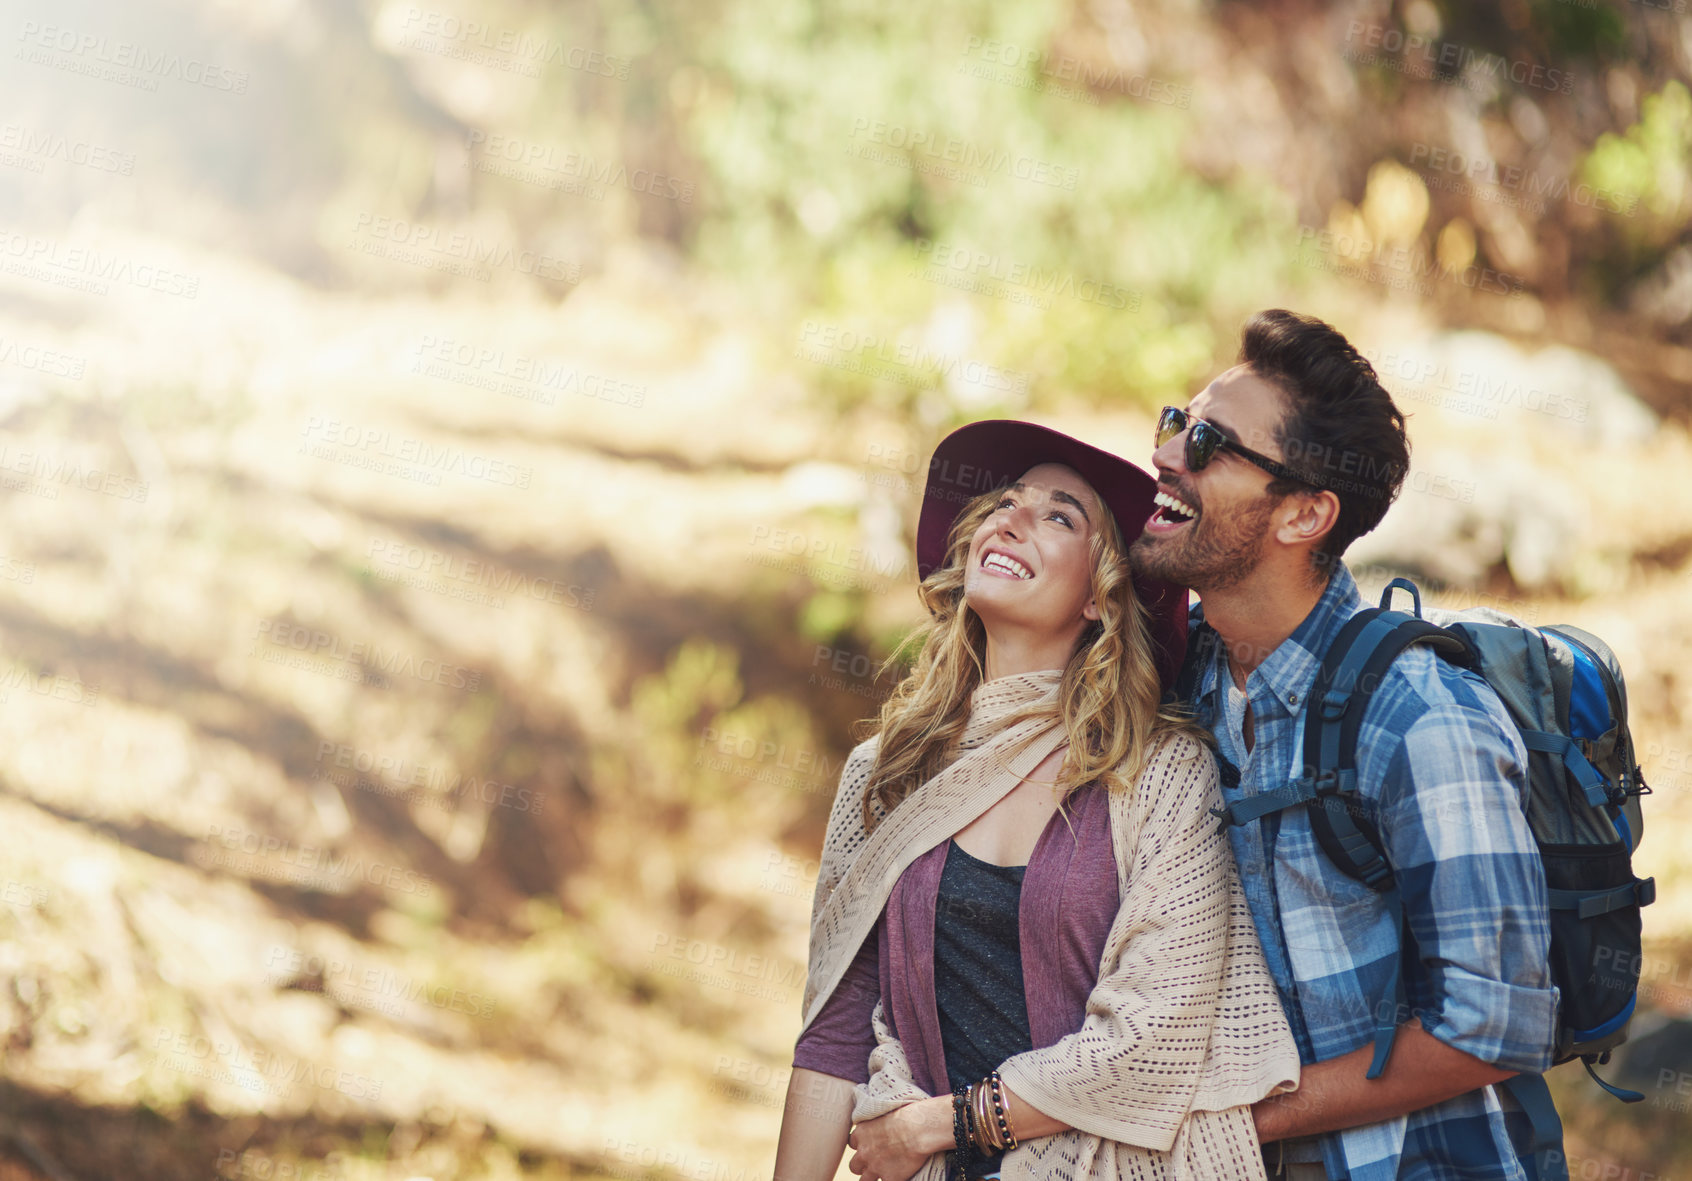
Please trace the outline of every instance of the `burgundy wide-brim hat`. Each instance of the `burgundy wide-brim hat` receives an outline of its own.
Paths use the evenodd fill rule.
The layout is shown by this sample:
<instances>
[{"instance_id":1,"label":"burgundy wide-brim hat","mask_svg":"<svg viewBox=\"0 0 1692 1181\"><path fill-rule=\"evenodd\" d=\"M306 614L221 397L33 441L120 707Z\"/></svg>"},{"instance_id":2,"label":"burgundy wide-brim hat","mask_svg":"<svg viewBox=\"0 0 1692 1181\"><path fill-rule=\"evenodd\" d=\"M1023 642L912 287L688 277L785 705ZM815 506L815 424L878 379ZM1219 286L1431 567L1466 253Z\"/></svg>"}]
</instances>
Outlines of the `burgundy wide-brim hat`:
<instances>
[{"instance_id":1,"label":"burgundy wide-brim hat","mask_svg":"<svg viewBox=\"0 0 1692 1181\"><path fill-rule=\"evenodd\" d=\"M1073 469L1092 487L1115 518L1125 544L1132 545L1155 509L1156 478L1127 460L1049 428L1015 420L983 420L957 429L940 442L932 458L917 530L916 549L918 578L925 578L944 562L949 534L960 512L973 498L1016 482L1029 469L1043 463L1060 463ZM1165 687L1172 685L1185 653L1188 613L1186 588L1135 577L1135 591L1149 609L1152 637L1159 650L1159 665Z\"/></svg>"}]
</instances>

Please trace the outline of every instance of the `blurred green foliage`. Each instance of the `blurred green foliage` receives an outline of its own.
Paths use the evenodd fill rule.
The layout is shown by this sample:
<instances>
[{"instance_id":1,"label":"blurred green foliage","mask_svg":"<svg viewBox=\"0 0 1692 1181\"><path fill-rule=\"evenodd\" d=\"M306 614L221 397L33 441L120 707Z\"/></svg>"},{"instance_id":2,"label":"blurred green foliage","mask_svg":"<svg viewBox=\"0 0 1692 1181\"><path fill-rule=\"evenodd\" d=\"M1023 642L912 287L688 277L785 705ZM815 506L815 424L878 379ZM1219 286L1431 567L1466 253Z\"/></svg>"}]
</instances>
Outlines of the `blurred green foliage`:
<instances>
[{"instance_id":1,"label":"blurred green foliage","mask_svg":"<svg viewBox=\"0 0 1692 1181\"><path fill-rule=\"evenodd\" d=\"M1603 133L1582 165L1582 177L1590 184L1638 201L1647 218L1647 234L1659 244L1676 239L1685 229L1689 190L1692 186L1692 96L1682 82L1670 81L1656 94L1646 96L1641 105L1641 118L1622 135Z\"/></svg>"},{"instance_id":2,"label":"blurred green foliage","mask_svg":"<svg viewBox=\"0 0 1692 1181\"><path fill-rule=\"evenodd\" d=\"M966 407L979 414L1059 391L1151 403L1190 386L1219 347L1215 330L1286 291L1297 222L1285 194L1244 174L1220 182L1201 177L1181 159L1193 126L1190 80L1159 79L1161 103L1129 95L1147 89L1144 76L1051 53L1063 8L950 2L922 5L876 0L824 7L732 0L703 28L671 90L683 97L685 134L705 172L708 203L697 234L696 259L717 272L750 281L797 339L805 322L873 333L945 357L968 357L1027 376L1008 397L957 391L932 419ZM889 378L834 365L818 371L819 381L847 403L867 400L902 414L947 384L940 367Z\"/></svg>"}]
</instances>

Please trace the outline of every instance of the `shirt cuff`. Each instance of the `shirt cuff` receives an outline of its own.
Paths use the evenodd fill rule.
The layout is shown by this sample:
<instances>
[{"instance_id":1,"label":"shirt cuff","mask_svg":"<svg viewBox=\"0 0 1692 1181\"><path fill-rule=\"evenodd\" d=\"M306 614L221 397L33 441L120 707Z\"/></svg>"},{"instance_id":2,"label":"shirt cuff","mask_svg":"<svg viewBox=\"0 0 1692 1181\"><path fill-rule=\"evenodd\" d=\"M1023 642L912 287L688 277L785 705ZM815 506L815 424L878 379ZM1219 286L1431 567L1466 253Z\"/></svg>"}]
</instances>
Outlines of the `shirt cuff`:
<instances>
[{"instance_id":1,"label":"shirt cuff","mask_svg":"<svg viewBox=\"0 0 1692 1181\"><path fill-rule=\"evenodd\" d=\"M1543 1073L1552 1063L1559 996L1556 986L1542 988L1514 985L1448 965L1441 970L1437 983L1442 999L1439 1010L1420 1014L1422 1028L1442 1042L1496 1068L1524 1073Z\"/></svg>"}]
</instances>

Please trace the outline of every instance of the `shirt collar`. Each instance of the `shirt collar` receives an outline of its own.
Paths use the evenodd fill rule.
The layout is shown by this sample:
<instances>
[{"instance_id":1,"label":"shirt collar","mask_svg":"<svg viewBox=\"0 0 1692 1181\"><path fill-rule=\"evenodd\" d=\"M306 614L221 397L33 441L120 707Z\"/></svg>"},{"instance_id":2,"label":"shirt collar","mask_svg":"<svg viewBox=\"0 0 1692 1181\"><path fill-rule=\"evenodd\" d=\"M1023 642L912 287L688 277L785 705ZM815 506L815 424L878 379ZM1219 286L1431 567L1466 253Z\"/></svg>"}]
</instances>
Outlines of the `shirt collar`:
<instances>
[{"instance_id":1,"label":"shirt collar","mask_svg":"<svg viewBox=\"0 0 1692 1181\"><path fill-rule=\"evenodd\" d=\"M1260 683L1289 714L1296 713L1314 680L1323 656L1346 621L1362 607L1362 598L1354 579L1343 562L1336 562L1322 596L1300 624L1247 678L1246 693L1255 696L1253 681ZM1218 644L1216 674L1220 678L1230 676L1226 663L1226 646Z\"/></svg>"}]
</instances>

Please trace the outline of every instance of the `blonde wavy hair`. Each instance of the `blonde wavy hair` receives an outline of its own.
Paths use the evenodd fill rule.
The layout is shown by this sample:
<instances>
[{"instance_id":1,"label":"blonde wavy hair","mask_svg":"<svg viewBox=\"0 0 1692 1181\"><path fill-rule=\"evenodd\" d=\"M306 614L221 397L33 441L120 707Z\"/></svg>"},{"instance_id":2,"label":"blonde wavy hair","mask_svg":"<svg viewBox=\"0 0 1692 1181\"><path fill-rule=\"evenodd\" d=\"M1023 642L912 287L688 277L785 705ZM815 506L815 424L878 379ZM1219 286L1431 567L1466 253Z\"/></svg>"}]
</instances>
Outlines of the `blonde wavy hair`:
<instances>
[{"instance_id":1,"label":"blonde wavy hair","mask_svg":"<svg viewBox=\"0 0 1692 1181\"><path fill-rule=\"evenodd\" d=\"M1069 743L1058 779L1062 802L1081 786L1097 781L1109 790L1130 791L1152 750L1167 733L1180 732L1201 736L1188 711L1164 706L1148 611L1134 591L1120 529L1108 509L1090 538L1091 590L1101 618L1086 625L1063 672L1056 704L1026 707L1010 721L1048 714L1061 717ZM1005 493L999 489L971 500L950 531L944 562L919 583L918 594L930 617L908 639L902 650L919 647L913 666L882 706L878 720L863 725L881 739L863 803L866 832L876 826L873 803L887 812L953 761L969 718L972 694L984 678L986 635L983 622L965 600L967 556L975 532L993 512ZM897 651L887 662L888 669L900 658Z\"/></svg>"}]
</instances>

